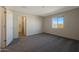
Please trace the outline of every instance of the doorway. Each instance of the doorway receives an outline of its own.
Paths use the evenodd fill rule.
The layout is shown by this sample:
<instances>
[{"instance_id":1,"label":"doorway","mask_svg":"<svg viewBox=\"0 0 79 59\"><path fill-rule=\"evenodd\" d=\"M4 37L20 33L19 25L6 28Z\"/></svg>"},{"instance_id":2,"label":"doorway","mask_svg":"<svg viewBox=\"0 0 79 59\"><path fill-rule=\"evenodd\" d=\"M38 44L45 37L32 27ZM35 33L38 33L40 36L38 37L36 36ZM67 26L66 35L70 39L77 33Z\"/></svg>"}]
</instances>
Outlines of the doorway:
<instances>
[{"instance_id":1,"label":"doorway","mask_svg":"<svg viewBox=\"0 0 79 59\"><path fill-rule=\"evenodd\" d=\"M18 23L19 21L19 33L18 31L19 37L25 37L26 35L26 16L19 16Z\"/></svg>"}]
</instances>

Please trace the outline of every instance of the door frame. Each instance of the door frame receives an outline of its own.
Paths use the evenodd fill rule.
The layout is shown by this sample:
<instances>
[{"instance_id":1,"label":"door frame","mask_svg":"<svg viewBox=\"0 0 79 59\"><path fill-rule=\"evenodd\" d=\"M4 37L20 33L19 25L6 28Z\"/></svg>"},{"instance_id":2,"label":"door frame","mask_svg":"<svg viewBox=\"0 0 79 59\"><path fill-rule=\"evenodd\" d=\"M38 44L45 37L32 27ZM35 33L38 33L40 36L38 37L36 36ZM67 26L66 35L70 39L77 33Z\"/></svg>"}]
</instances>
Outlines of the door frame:
<instances>
[{"instance_id":1,"label":"door frame","mask_svg":"<svg viewBox=\"0 0 79 59\"><path fill-rule=\"evenodd\" d=\"M23 16L18 16L18 37L20 37L19 32L19 21L20 17L25 17L25 19L24 24L25 22L24 27L24 37L27 36L27 32L26 27L27 29L26 25L27 27L27 17L22 15Z\"/></svg>"},{"instance_id":2,"label":"door frame","mask_svg":"<svg viewBox=\"0 0 79 59\"><path fill-rule=\"evenodd\" d=\"M6 8L4 6L0 8L4 9L3 10L2 14L3 13L2 15L1 26L1 46L2 50L4 48L6 48ZM4 37L3 38L3 36L4 36Z\"/></svg>"}]
</instances>

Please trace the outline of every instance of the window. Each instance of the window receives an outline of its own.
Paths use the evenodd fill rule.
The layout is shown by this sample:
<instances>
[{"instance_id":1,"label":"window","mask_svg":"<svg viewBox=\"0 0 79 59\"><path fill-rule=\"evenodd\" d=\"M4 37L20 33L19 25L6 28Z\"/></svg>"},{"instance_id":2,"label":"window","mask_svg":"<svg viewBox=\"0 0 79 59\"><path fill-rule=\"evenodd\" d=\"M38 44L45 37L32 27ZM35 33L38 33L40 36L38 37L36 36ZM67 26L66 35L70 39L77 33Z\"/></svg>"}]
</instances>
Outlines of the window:
<instances>
[{"instance_id":1,"label":"window","mask_svg":"<svg viewBox=\"0 0 79 59\"><path fill-rule=\"evenodd\" d=\"M52 19L52 28L64 28L64 17L55 17L53 18Z\"/></svg>"}]
</instances>

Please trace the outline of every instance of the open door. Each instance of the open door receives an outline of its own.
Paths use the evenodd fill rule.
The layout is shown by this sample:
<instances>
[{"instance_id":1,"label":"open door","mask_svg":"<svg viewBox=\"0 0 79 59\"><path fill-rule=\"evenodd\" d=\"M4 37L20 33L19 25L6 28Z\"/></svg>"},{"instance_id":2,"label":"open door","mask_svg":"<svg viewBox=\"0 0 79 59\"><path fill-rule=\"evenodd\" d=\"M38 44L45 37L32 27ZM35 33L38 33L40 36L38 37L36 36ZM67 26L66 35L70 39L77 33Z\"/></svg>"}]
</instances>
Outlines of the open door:
<instances>
[{"instance_id":1,"label":"open door","mask_svg":"<svg viewBox=\"0 0 79 59\"><path fill-rule=\"evenodd\" d=\"M7 9L6 12L7 12L6 15L6 46L8 46L13 40L13 12L12 11Z\"/></svg>"},{"instance_id":2,"label":"open door","mask_svg":"<svg viewBox=\"0 0 79 59\"><path fill-rule=\"evenodd\" d=\"M18 32L19 36L19 37L23 37L26 36L26 16L19 16L19 20L18 18L19 24L19 34Z\"/></svg>"},{"instance_id":3,"label":"open door","mask_svg":"<svg viewBox=\"0 0 79 59\"><path fill-rule=\"evenodd\" d=\"M11 11L8 10L4 7L0 7L0 48L2 48L2 49L7 47L5 46L7 46L12 42L13 38L13 17L11 16L13 16Z\"/></svg>"}]
</instances>

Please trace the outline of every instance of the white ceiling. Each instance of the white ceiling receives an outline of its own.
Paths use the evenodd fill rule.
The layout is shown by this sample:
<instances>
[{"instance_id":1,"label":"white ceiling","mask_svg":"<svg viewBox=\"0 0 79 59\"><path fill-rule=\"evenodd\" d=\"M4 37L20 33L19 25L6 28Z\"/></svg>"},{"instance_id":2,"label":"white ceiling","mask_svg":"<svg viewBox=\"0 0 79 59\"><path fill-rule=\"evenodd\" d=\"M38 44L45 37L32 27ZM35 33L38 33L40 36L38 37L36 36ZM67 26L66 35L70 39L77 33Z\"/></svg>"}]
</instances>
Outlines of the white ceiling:
<instances>
[{"instance_id":1,"label":"white ceiling","mask_svg":"<svg viewBox=\"0 0 79 59\"><path fill-rule=\"evenodd\" d=\"M70 10L77 8L79 8L78 6L9 6L6 8L8 8L15 11L22 12L28 14L40 16L46 16L51 15L62 12Z\"/></svg>"}]
</instances>

